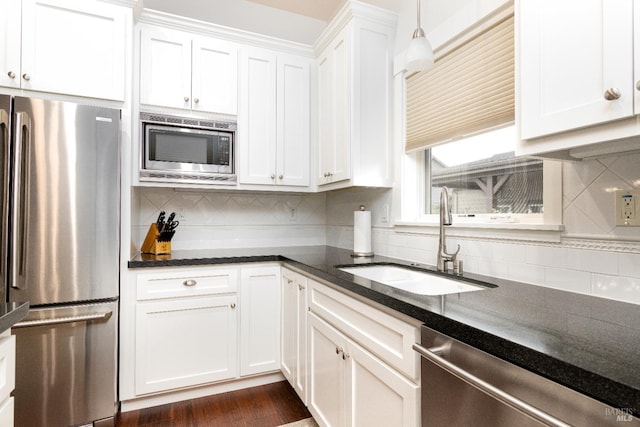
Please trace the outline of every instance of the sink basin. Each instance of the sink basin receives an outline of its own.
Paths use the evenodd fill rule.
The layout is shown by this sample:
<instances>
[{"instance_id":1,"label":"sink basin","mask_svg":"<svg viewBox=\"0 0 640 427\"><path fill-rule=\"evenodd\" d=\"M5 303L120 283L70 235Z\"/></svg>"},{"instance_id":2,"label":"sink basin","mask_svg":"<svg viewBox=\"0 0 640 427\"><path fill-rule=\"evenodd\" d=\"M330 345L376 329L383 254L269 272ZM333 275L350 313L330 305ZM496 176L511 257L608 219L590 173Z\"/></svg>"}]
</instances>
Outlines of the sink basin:
<instances>
[{"instance_id":1,"label":"sink basin","mask_svg":"<svg viewBox=\"0 0 640 427\"><path fill-rule=\"evenodd\" d=\"M487 289L485 287L458 280L452 279L399 266L387 265L373 265L369 266L347 267L338 268L342 271L395 288L420 295L441 295L473 291Z\"/></svg>"}]
</instances>

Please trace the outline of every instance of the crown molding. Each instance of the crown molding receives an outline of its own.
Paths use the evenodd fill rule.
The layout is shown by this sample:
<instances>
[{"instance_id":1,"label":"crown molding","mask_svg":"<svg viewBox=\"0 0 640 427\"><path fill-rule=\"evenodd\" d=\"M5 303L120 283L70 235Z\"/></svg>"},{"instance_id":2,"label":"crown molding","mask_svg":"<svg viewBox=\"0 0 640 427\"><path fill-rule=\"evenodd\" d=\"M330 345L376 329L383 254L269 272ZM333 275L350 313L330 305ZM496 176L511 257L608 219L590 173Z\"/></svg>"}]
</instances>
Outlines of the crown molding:
<instances>
[{"instance_id":1,"label":"crown molding","mask_svg":"<svg viewBox=\"0 0 640 427\"><path fill-rule=\"evenodd\" d=\"M314 52L312 46L238 29L233 28L198 20L149 9L142 9L136 18L136 23L161 26L167 28L189 32L198 35L213 37L252 46L274 50L276 51L314 58Z\"/></svg>"},{"instance_id":2,"label":"crown molding","mask_svg":"<svg viewBox=\"0 0 640 427\"><path fill-rule=\"evenodd\" d=\"M321 34L313 46L317 56L319 55L345 26L355 18L365 19L369 22L395 29L397 18L397 14L382 8L375 6L356 0L351 0L346 2L340 10Z\"/></svg>"}]
</instances>

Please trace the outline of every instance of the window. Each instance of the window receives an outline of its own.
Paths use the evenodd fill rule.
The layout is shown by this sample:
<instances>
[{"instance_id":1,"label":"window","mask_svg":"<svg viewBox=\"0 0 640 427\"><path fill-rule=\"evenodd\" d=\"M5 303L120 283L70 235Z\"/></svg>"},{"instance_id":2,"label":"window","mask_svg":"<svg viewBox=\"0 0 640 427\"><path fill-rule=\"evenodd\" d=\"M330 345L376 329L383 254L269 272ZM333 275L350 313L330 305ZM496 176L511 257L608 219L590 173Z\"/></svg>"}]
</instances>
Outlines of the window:
<instances>
[{"instance_id":1,"label":"window","mask_svg":"<svg viewBox=\"0 0 640 427\"><path fill-rule=\"evenodd\" d=\"M426 179L425 214L435 214L439 213L440 191L443 186L448 188L451 199L451 212L459 217L475 218L483 216L487 219L514 220L516 216L542 214L544 209L543 196L543 160L531 158L516 158L514 154L515 134L515 125L502 128L428 149L425 155L425 175Z\"/></svg>"},{"instance_id":2,"label":"window","mask_svg":"<svg viewBox=\"0 0 640 427\"><path fill-rule=\"evenodd\" d=\"M405 155L402 162L403 184L401 199L401 222L438 222L441 187L446 186L450 191L452 212L456 223L523 223L523 229L560 231L562 218L561 167L559 162L514 156L517 138L515 125L515 67L513 10L506 7L480 23L471 23L467 32L445 43L440 51L436 50L436 65L428 71L406 76L406 134ZM504 228L520 228L514 224Z\"/></svg>"}]
</instances>

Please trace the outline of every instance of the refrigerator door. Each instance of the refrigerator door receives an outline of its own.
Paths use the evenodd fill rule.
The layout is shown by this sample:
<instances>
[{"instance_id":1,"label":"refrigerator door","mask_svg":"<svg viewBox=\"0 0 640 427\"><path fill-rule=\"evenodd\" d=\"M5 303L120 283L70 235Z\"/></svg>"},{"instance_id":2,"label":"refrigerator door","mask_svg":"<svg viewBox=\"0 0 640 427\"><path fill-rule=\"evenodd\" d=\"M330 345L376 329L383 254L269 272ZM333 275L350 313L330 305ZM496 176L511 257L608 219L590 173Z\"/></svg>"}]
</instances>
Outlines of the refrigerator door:
<instances>
[{"instance_id":1,"label":"refrigerator door","mask_svg":"<svg viewBox=\"0 0 640 427\"><path fill-rule=\"evenodd\" d=\"M63 427L87 424L93 421L114 417L117 403L116 386L117 330L117 301L107 303L72 306L52 309L32 310L26 319L13 327L12 332L16 337L16 386L13 394L15 398L15 426Z\"/></svg>"},{"instance_id":2,"label":"refrigerator door","mask_svg":"<svg viewBox=\"0 0 640 427\"><path fill-rule=\"evenodd\" d=\"M10 260L9 301L29 301L32 306L56 303L114 298L118 295L119 213L119 143L120 111L115 109L17 97L14 100L14 141L12 197L12 214Z\"/></svg>"},{"instance_id":3,"label":"refrigerator door","mask_svg":"<svg viewBox=\"0 0 640 427\"><path fill-rule=\"evenodd\" d=\"M10 128L11 106L11 100L10 96L0 94L0 189L2 200L2 204L0 208L0 302L6 301L5 288L7 281L8 253L9 207L9 196L11 148L11 135Z\"/></svg>"}]
</instances>

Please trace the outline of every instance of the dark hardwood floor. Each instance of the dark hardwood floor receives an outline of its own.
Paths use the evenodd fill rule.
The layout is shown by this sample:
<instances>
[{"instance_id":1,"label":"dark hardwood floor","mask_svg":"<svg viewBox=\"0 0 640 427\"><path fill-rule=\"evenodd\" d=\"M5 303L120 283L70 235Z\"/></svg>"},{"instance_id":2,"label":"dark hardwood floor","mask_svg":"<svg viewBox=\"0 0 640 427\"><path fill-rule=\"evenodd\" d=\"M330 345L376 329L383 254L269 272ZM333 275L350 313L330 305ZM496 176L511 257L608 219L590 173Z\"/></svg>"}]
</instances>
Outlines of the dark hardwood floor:
<instances>
[{"instance_id":1,"label":"dark hardwood floor","mask_svg":"<svg viewBox=\"0 0 640 427\"><path fill-rule=\"evenodd\" d=\"M307 418L311 415L287 381L276 383L190 400L118 414L116 421L116 427L145 426L210 427L218 426L233 427L273 427Z\"/></svg>"}]
</instances>

